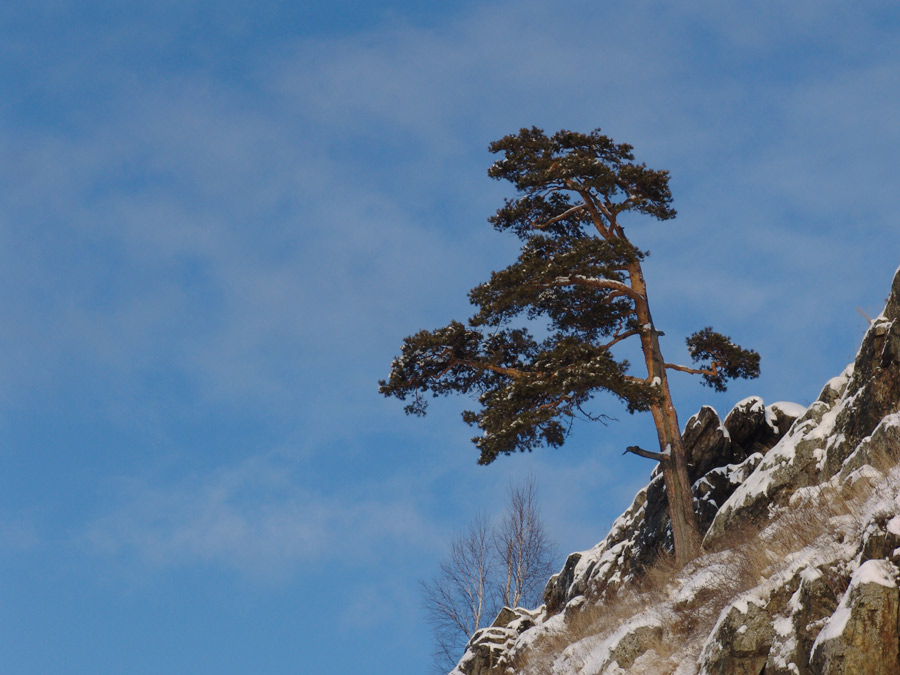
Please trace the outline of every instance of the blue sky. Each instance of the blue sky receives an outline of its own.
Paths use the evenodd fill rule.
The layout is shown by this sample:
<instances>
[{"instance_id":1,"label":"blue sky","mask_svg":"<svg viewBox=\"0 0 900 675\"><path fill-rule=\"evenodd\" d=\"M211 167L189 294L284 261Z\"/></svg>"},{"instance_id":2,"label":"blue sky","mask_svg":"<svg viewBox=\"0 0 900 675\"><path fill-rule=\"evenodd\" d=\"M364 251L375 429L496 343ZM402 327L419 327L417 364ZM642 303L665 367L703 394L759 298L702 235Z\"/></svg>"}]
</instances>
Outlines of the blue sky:
<instances>
[{"instance_id":1,"label":"blue sky","mask_svg":"<svg viewBox=\"0 0 900 675\"><path fill-rule=\"evenodd\" d=\"M746 395L808 403L853 357L869 315L879 312L900 259L897 158L900 154L900 7L891 2L546 2L366 3L32 0L0 7L0 603L0 673L420 673L430 668L431 639L419 605L417 582L436 571L448 538L477 513L501 510L507 484L533 472L540 482L546 522L563 553L593 546L653 468L620 448L654 442L651 420L613 408L618 424L578 428L567 446L479 466L456 400L440 401L425 420L409 418L375 391L405 335L469 315L465 292L512 259L514 244L485 223L508 191L486 178L489 142L521 127L602 129L651 166L671 170L678 220L634 222L632 240L652 252L645 271L668 358L686 359L683 336L709 324L762 353L762 378L717 395L687 376L673 378L682 423L705 402L724 412Z\"/></svg>"}]
</instances>

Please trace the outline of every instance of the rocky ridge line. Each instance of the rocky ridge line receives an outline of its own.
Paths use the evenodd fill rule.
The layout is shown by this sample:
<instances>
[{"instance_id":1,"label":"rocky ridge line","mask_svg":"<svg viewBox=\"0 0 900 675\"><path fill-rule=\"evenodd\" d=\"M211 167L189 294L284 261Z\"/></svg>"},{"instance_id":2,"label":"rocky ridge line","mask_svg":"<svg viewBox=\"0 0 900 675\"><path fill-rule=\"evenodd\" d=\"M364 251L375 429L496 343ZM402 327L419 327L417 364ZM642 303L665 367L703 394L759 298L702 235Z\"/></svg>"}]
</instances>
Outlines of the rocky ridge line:
<instances>
[{"instance_id":1,"label":"rocky ridge line","mask_svg":"<svg viewBox=\"0 0 900 675\"><path fill-rule=\"evenodd\" d=\"M662 600L623 619L615 631L581 635L572 633L580 618L631 592L662 551L671 546L662 476L656 471L603 541L588 551L571 554L546 586L543 606L535 610L505 608L491 627L475 633L453 675L511 675L530 672L593 675L620 673L736 673L800 675L811 673L900 673L900 468L900 274L897 270L885 311L870 324L854 363L827 383L809 409L781 402L767 406L758 397L741 401L722 421L712 408L704 407L686 423L683 435L690 457L692 486L707 553L671 582ZM820 533L750 573L745 561L754 548L769 552L792 531L798 537ZM754 544L741 548L730 544L737 532L753 532ZM692 612L705 633L683 625ZM562 647L548 655L546 645L551 637ZM731 593L721 608L703 598L722 598ZM707 627L702 614L716 610ZM528 663L540 661L540 670L529 669Z\"/></svg>"}]
</instances>

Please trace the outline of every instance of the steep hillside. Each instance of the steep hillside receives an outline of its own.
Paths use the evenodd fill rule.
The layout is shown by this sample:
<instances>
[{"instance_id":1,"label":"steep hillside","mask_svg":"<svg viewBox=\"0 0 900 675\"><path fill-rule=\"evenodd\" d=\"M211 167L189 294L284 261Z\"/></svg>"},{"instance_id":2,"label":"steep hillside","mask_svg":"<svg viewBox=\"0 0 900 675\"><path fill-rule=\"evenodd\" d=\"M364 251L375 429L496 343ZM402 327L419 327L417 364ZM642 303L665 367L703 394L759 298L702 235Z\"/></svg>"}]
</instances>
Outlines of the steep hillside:
<instances>
[{"instance_id":1,"label":"steep hillside","mask_svg":"<svg viewBox=\"0 0 900 675\"><path fill-rule=\"evenodd\" d=\"M492 626L476 633L452 675L675 673L765 674L900 673L900 333L900 273L898 269L884 312L871 323L854 362L827 384L810 408L788 403L766 404L756 397L740 402L723 420L708 406L688 421L682 434L690 456L695 504L705 531L704 554L682 571L676 570L667 552L672 546L661 475L655 474L597 547L569 556L562 570L550 579L544 593L545 604L535 610L504 608Z\"/></svg>"}]
</instances>

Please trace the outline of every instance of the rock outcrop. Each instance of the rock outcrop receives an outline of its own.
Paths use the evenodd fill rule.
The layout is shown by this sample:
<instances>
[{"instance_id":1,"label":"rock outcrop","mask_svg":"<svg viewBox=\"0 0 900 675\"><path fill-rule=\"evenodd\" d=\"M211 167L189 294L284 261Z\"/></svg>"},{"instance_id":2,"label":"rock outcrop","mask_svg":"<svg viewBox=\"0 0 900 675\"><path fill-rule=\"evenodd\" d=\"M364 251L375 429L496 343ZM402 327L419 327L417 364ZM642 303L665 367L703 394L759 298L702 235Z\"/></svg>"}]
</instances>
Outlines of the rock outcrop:
<instances>
[{"instance_id":1,"label":"rock outcrop","mask_svg":"<svg viewBox=\"0 0 900 675\"><path fill-rule=\"evenodd\" d=\"M810 665L812 670L823 675L851 673L865 673L873 675L895 675L900 667L898 655L900 628L900 590L897 586L897 567L886 560L868 560L857 568L843 597L835 612L828 618L813 645Z\"/></svg>"},{"instance_id":2,"label":"rock outcrop","mask_svg":"<svg viewBox=\"0 0 900 675\"><path fill-rule=\"evenodd\" d=\"M712 408L704 407L686 423L683 434L697 512L705 533L703 555L683 570L675 570L661 553L672 548L662 476L657 471L600 543L591 550L571 554L545 588L543 606L533 611L505 608L493 626L476 633L454 675L669 673L800 675L832 673L900 673L900 321L900 269L883 313L870 324L855 361L829 382L809 408L785 403L767 404L755 397L740 402L722 420Z\"/></svg>"}]
</instances>

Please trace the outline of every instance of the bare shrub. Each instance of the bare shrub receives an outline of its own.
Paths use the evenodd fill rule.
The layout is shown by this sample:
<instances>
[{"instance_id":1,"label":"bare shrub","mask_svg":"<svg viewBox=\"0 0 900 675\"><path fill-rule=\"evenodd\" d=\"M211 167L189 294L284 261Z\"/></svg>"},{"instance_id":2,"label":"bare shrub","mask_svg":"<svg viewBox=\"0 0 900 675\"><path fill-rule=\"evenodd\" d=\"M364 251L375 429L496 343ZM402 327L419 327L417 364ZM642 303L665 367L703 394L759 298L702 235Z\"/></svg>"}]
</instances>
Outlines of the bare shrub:
<instances>
[{"instance_id":1,"label":"bare shrub","mask_svg":"<svg viewBox=\"0 0 900 675\"><path fill-rule=\"evenodd\" d=\"M490 522L482 515L471 521L464 533L451 541L447 560L441 564L439 573L431 582L421 582L421 589L428 622L435 636L435 669L446 671L452 668L466 642L483 623L485 618L494 609L489 596L489 580L492 574L491 537Z\"/></svg>"},{"instance_id":2,"label":"bare shrub","mask_svg":"<svg viewBox=\"0 0 900 675\"><path fill-rule=\"evenodd\" d=\"M662 595L682 571L672 554L666 551L659 551L653 563L634 578L634 583L639 592L646 596ZM690 564L685 570L693 568Z\"/></svg>"},{"instance_id":3,"label":"bare shrub","mask_svg":"<svg viewBox=\"0 0 900 675\"><path fill-rule=\"evenodd\" d=\"M824 536L856 536L864 527L862 506L872 493L873 486L868 480L858 480L852 483L848 481L838 486L826 484L796 492L790 503L778 510L772 520L771 525L761 534L765 547L777 559L782 559L811 545Z\"/></svg>"},{"instance_id":4,"label":"bare shrub","mask_svg":"<svg viewBox=\"0 0 900 675\"><path fill-rule=\"evenodd\" d=\"M513 607L537 604L546 581L553 572L555 547L548 539L541 520L535 479L531 477L519 485L510 486L507 510L501 522L494 532L492 537L496 561L505 577L498 587L499 593L498 604Z\"/></svg>"},{"instance_id":5,"label":"bare shrub","mask_svg":"<svg viewBox=\"0 0 900 675\"><path fill-rule=\"evenodd\" d=\"M428 622L435 636L435 670L446 672L452 668L462 654L466 644L476 631L491 622L504 605L513 607L538 604L543 587L557 562L556 546L549 541L540 517L536 483L531 476L519 485L510 485L507 509L497 526L486 517L480 516L471 521L466 530L450 542L448 558L441 564L439 573L430 581L421 583L421 591Z\"/></svg>"}]
</instances>

